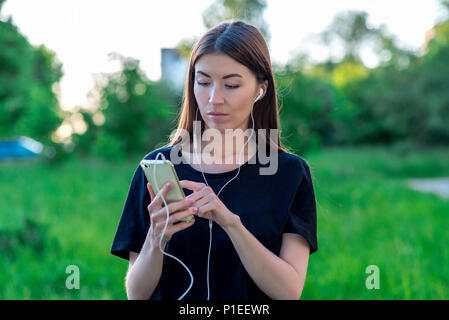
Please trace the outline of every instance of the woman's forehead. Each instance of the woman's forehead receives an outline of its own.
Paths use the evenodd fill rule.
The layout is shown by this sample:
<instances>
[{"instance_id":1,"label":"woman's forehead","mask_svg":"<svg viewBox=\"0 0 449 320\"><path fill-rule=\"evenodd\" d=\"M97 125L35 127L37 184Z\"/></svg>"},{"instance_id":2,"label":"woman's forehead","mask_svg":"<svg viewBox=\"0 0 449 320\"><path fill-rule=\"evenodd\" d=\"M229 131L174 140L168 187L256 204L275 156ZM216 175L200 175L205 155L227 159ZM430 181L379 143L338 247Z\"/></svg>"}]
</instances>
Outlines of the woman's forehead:
<instances>
[{"instance_id":1,"label":"woman's forehead","mask_svg":"<svg viewBox=\"0 0 449 320\"><path fill-rule=\"evenodd\" d=\"M232 74L238 74L245 78L250 76L251 74L250 70L244 65L238 62L225 54L215 53L213 54L208 54L204 55L198 59L195 65L195 71L196 75L207 75L213 77L218 77L220 78Z\"/></svg>"}]
</instances>

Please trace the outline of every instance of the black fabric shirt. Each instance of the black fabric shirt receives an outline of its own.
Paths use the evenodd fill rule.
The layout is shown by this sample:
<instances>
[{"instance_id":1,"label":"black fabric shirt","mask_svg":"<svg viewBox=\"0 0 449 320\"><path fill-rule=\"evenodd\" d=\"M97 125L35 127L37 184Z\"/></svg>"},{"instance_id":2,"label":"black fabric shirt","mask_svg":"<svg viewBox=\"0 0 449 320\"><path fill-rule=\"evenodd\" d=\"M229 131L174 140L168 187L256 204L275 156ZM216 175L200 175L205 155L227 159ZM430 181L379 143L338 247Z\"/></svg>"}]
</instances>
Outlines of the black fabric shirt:
<instances>
[{"instance_id":1,"label":"black fabric shirt","mask_svg":"<svg viewBox=\"0 0 449 320\"><path fill-rule=\"evenodd\" d=\"M279 151L277 156L278 162L277 171L272 175L261 175L259 169L269 165L260 162L256 153L256 162L248 161L241 166L239 175L223 188L219 196L221 200L231 212L240 216L242 224L268 249L279 256L283 233L295 233L303 236L310 246L310 254L318 250L317 243L316 204L310 169L305 160L295 154ZM212 229L212 245L210 257L210 300L228 299L257 300L270 299L252 280L241 261L229 237L222 227L214 222ZM129 260L129 251L140 252L150 226L150 219L147 207L151 198L146 186L147 180L143 171L138 163L133 177L110 252L119 257ZM209 244L209 220L195 216L195 223L190 227L174 234L166 246L165 250L179 259L190 269L194 278L193 286L183 299L207 300L207 268ZM164 254L163 270L160 280L151 298L157 300L177 300L190 286L191 279L187 271L179 262ZM209 185L217 194L224 185L238 173L238 169L221 173L203 173ZM179 180L188 180L205 183L202 173L185 162L174 164ZM153 151L146 155L143 159L155 159L158 152L162 152L166 159L170 159L170 150L174 147L164 147ZM186 196L192 193L191 189L183 189Z\"/></svg>"}]
</instances>

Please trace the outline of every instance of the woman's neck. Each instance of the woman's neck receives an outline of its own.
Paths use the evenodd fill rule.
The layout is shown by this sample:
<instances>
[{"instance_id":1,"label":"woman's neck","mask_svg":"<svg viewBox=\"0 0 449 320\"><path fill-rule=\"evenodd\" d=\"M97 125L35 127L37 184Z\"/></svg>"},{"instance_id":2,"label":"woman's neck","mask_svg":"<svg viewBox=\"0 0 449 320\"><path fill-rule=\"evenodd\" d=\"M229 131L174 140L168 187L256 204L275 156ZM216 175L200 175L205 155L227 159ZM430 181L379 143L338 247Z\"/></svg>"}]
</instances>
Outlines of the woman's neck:
<instances>
[{"instance_id":1,"label":"woman's neck","mask_svg":"<svg viewBox=\"0 0 449 320\"><path fill-rule=\"evenodd\" d=\"M248 139L252 132L246 133L237 131L238 133L221 136L218 140L216 135L209 140L205 141L198 139L198 142L201 142L201 147L197 150L190 148L197 157L201 154L202 160L208 163L236 164L244 162L256 153L256 145L254 132L252 135L250 140Z\"/></svg>"}]
</instances>

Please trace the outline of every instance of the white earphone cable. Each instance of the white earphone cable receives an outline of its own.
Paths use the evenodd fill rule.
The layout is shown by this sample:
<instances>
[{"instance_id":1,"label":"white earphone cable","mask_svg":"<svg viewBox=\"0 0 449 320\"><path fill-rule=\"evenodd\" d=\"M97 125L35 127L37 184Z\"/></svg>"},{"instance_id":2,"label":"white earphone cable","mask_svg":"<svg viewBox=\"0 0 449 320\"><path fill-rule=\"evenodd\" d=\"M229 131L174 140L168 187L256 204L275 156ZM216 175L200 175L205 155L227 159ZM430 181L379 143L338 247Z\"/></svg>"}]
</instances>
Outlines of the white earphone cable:
<instances>
[{"instance_id":1,"label":"white earphone cable","mask_svg":"<svg viewBox=\"0 0 449 320\"><path fill-rule=\"evenodd\" d=\"M241 156L245 146L250 140L254 132L254 123L253 112L254 104L259 98L263 92L262 89L259 95L254 102L251 111L252 125L253 123L252 131L250 136L243 146L239 154L239 165L237 174L224 185L217 194L217 198L224 187L228 184L238 176L240 172L240 166L241 166L240 162ZM212 238L212 226L213 222L212 219L209 219L210 239L209 249L208 253L207 276L207 285L208 293L207 300L211 299L210 298L210 294L209 275L210 257ZM196 160L197 141L196 136L196 120L195 122L195 127L193 131L194 141L194 156ZM199 162L200 166L202 175L207 186L209 186L204 174L203 169L201 165L201 158ZM199 109L197 107L195 121L197 118L197 114Z\"/></svg>"},{"instance_id":2,"label":"white earphone cable","mask_svg":"<svg viewBox=\"0 0 449 320\"><path fill-rule=\"evenodd\" d=\"M171 254L167 253L162 250L162 240L165 234L168 224L169 218L169 214L168 205L163 195L161 193L161 197L164 203L166 210L166 220L162 234L159 241L159 249L163 255L169 256L179 262L188 272L191 278L191 282L189 286L185 292L177 299L180 300L189 292L193 285L194 279L192 274L188 267L179 259ZM252 124L253 124L251 135L242 147L239 156L239 165L237 174L224 185L217 194L217 198L224 187L228 184L238 176L240 172L240 159L245 146L250 140L254 132L254 123L253 112L254 104L259 98L263 92L262 90L260 94L256 99L253 104L251 111ZM207 272L207 285L208 293L207 300L211 299L210 298L209 273L211 247L212 241L212 229L213 223L212 219L209 219L210 240L209 245L208 257ZM193 135L194 141L194 156L196 160L197 141L196 138L196 121ZM153 166L153 174L155 178L156 184L157 194L160 190L157 181L156 166ZM207 186L209 186L204 174L202 166L200 161L201 172L205 181ZM159 151L155 159L156 161L161 154L163 160L166 160L165 156ZM199 109L197 108L195 121L197 118L197 114Z\"/></svg>"},{"instance_id":3,"label":"white earphone cable","mask_svg":"<svg viewBox=\"0 0 449 320\"><path fill-rule=\"evenodd\" d=\"M181 300L188 292L191 288L193 284L194 279L192 274L188 267L179 259L176 257L163 251L161 245L162 247L162 240L165 234L168 223L169 217L169 212L167 203L163 195L161 193L161 197L165 205L167 215L166 216L166 220L162 234L159 241L159 248L161 252L161 253L174 259L178 261L187 270L191 278L191 282L189 287L188 288L177 300ZM157 194L160 190L158 186L157 179L156 170L156 166L153 166L153 174L155 178L156 184ZM163 153L159 152L154 160L158 160L160 154L161 155L162 155L163 160L166 160L165 155L164 157Z\"/></svg>"}]
</instances>

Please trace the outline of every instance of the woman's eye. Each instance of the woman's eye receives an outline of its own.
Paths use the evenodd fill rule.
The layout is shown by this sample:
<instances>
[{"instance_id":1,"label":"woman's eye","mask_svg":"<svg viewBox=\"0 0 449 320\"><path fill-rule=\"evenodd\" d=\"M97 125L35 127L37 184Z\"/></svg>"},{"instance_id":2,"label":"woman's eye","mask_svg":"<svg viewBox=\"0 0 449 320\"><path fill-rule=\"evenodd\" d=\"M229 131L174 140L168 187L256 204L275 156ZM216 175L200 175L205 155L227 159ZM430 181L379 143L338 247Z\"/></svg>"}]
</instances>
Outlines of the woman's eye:
<instances>
[{"instance_id":1,"label":"woman's eye","mask_svg":"<svg viewBox=\"0 0 449 320\"><path fill-rule=\"evenodd\" d=\"M234 85L236 86L230 85L225 85L226 87L230 89L234 89L239 87L239 85ZM206 82L205 82L197 82L197 84L201 86L206 86L210 84Z\"/></svg>"}]
</instances>

